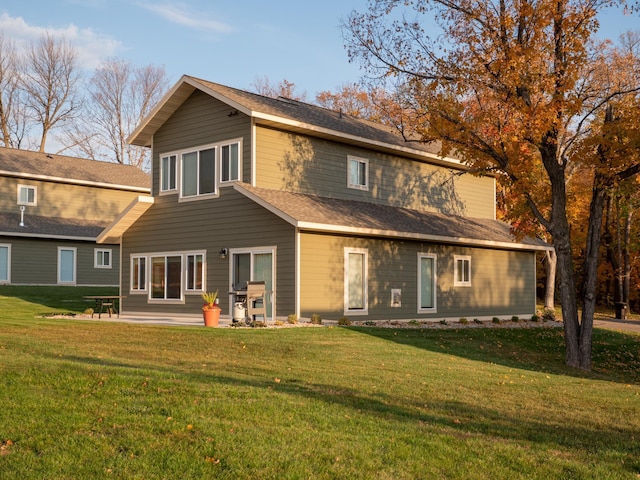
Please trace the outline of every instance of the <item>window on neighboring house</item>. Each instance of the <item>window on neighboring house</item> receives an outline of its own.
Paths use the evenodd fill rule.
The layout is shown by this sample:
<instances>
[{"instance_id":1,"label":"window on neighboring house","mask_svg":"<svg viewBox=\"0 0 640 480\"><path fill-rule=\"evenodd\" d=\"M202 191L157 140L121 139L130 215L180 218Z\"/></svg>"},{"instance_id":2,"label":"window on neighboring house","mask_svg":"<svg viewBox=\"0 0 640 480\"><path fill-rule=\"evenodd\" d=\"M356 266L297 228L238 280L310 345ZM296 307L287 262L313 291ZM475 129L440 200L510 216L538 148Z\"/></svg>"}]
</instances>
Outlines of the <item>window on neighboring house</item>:
<instances>
[{"instance_id":1,"label":"window on neighboring house","mask_svg":"<svg viewBox=\"0 0 640 480\"><path fill-rule=\"evenodd\" d=\"M147 289L146 283L147 271L146 267L147 261L146 257L142 256L133 256L131 259L131 291L136 292L145 292Z\"/></svg>"},{"instance_id":2,"label":"window on neighboring house","mask_svg":"<svg viewBox=\"0 0 640 480\"><path fill-rule=\"evenodd\" d=\"M182 255L163 255L159 256L150 256L151 270L151 291L150 293L151 299L164 300L178 300L182 298Z\"/></svg>"},{"instance_id":3,"label":"window on neighboring house","mask_svg":"<svg viewBox=\"0 0 640 480\"><path fill-rule=\"evenodd\" d=\"M76 248L58 247L58 284L76 284Z\"/></svg>"},{"instance_id":4,"label":"window on neighboring house","mask_svg":"<svg viewBox=\"0 0 640 480\"><path fill-rule=\"evenodd\" d=\"M11 246L8 244L2 244L0 247L0 283L10 283L10 278Z\"/></svg>"},{"instance_id":5,"label":"window on neighboring house","mask_svg":"<svg viewBox=\"0 0 640 480\"><path fill-rule=\"evenodd\" d=\"M454 286L471 286L471 256L454 256Z\"/></svg>"},{"instance_id":6,"label":"window on neighboring house","mask_svg":"<svg viewBox=\"0 0 640 480\"><path fill-rule=\"evenodd\" d=\"M203 280L205 273L205 269L204 254L200 253L195 254L186 254L186 291L194 291L203 292Z\"/></svg>"},{"instance_id":7,"label":"window on neighboring house","mask_svg":"<svg viewBox=\"0 0 640 480\"><path fill-rule=\"evenodd\" d=\"M18 185L18 205L28 205L33 206L37 205L37 187L33 186L25 185Z\"/></svg>"},{"instance_id":8,"label":"window on neighboring house","mask_svg":"<svg viewBox=\"0 0 640 480\"><path fill-rule=\"evenodd\" d=\"M367 287L368 289L367 266L367 250L363 249L359 249L345 248L345 313L358 314L367 314L368 310Z\"/></svg>"},{"instance_id":9,"label":"window on neighboring house","mask_svg":"<svg viewBox=\"0 0 640 480\"><path fill-rule=\"evenodd\" d=\"M226 145L222 145L220 154L221 156L221 182L227 182L240 180L240 158L239 154L240 148L240 143L237 142Z\"/></svg>"},{"instance_id":10,"label":"window on neighboring house","mask_svg":"<svg viewBox=\"0 0 640 480\"><path fill-rule=\"evenodd\" d=\"M369 186L368 175L369 177L368 167L369 163L367 159L349 156L348 159L348 187L351 188L364 190L368 190Z\"/></svg>"},{"instance_id":11,"label":"window on neighboring house","mask_svg":"<svg viewBox=\"0 0 640 480\"><path fill-rule=\"evenodd\" d=\"M94 249L95 254L94 265L95 268L105 268L109 269L112 268L112 249Z\"/></svg>"},{"instance_id":12,"label":"window on neighboring house","mask_svg":"<svg viewBox=\"0 0 640 480\"><path fill-rule=\"evenodd\" d=\"M181 197L192 197L216 193L215 162L215 148L204 149L182 154L182 165L181 169L182 177L182 186Z\"/></svg>"},{"instance_id":13,"label":"window on neighboring house","mask_svg":"<svg viewBox=\"0 0 640 480\"><path fill-rule=\"evenodd\" d=\"M161 165L160 169L161 173L161 192L175 191L177 188L177 155L169 155L161 157Z\"/></svg>"},{"instance_id":14,"label":"window on neighboring house","mask_svg":"<svg viewBox=\"0 0 640 480\"><path fill-rule=\"evenodd\" d=\"M418 253L418 313L427 313L436 311L436 255L428 254Z\"/></svg>"}]
</instances>

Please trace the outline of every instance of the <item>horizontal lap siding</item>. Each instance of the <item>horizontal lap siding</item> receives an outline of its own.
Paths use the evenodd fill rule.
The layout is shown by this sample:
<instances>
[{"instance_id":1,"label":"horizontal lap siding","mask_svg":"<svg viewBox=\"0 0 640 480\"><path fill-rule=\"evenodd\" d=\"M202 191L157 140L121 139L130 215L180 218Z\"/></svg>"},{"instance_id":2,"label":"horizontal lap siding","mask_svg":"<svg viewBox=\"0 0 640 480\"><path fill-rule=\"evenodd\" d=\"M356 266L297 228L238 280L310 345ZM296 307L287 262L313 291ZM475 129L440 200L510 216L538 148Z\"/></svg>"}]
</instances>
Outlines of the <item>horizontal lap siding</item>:
<instances>
[{"instance_id":1,"label":"horizontal lap siding","mask_svg":"<svg viewBox=\"0 0 640 480\"><path fill-rule=\"evenodd\" d=\"M257 154L257 185L262 187L355 200L374 202L388 205L482 218L494 218L494 179L489 177L478 177L442 167L317 138L262 127L258 127L256 132ZM369 179L370 189L366 191L347 188L347 159L349 155L369 159Z\"/></svg>"},{"instance_id":2,"label":"horizontal lap siding","mask_svg":"<svg viewBox=\"0 0 640 480\"><path fill-rule=\"evenodd\" d=\"M0 210L18 213L17 198L17 185L28 185L37 187L37 206L26 206L25 217L33 215L109 222L122 212L141 192L130 192L114 189L66 184L62 183L0 177L0 189L3 193L0 197Z\"/></svg>"},{"instance_id":3,"label":"horizontal lap siding","mask_svg":"<svg viewBox=\"0 0 640 480\"><path fill-rule=\"evenodd\" d=\"M126 311L194 314L199 312L201 301L199 294L186 296L186 305L148 304L147 294L130 294L130 255L195 250L205 250L208 267L206 290L218 290L224 313L228 313L228 302L229 274L231 258L219 259L219 251L223 248L247 248L276 246L276 291L277 315L286 315L294 311L294 287L293 283L295 258L294 249L295 236L293 227L228 187L222 190L219 198L205 199L198 201L177 203L177 195L163 196L126 232L123 238L123 293L129 297L123 301L123 307Z\"/></svg>"},{"instance_id":4,"label":"horizontal lap siding","mask_svg":"<svg viewBox=\"0 0 640 480\"><path fill-rule=\"evenodd\" d=\"M368 317L352 315L353 319L362 318L377 320L388 319L484 317L506 315L532 315L535 311L535 257L533 253L446 246L417 242L370 239L359 239L350 237L303 233L301 237L301 314L304 318L316 312L326 318L338 319L343 315L344 301L344 248L365 248L368 252ZM437 258L438 288L437 297L437 312L432 314L417 314L417 264L418 252L435 254ZM454 255L470 255L472 263L472 287L453 287L453 265ZM391 306L391 289L401 289L402 305L398 309Z\"/></svg>"},{"instance_id":5,"label":"horizontal lap siding","mask_svg":"<svg viewBox=\"0 0 640 480\"><path fill-rule=\"evenodd\" d=\"M251 121L245 114L228 115L236 110L200 91L195 91L155 134L153 140L153 190L155 195L159 190L159 161L160 155L167 153L234 139L242 138L242 169L243 181L250 182L251 153Z\"/></svg>"},{"instance_id":6,"label":"horizontal lap siding","mask_svg":"<svg viewBox=\"0 0 640 480\"><path fill-rule=\"evenodd\" d=\"M93 243L87 242L42 239L30 239L11 237L0 237L0 244L11 244L11 284L48 285L57 285L58 247L76 248L76 285L94 285L115 286L119 285L119 245L99 245L100 249L110 249L112 253L112 269L94 268L94 250L97 246Z\"/></svg>"}]
</instances>

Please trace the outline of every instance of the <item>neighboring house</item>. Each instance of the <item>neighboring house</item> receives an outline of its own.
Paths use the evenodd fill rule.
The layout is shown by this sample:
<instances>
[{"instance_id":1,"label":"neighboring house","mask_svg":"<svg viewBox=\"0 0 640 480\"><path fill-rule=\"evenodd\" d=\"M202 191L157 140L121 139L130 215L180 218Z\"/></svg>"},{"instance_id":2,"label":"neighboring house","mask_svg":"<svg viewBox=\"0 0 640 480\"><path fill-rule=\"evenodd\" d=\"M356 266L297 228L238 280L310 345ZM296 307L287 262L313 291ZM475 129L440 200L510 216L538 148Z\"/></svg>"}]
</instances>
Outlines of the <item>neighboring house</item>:
<instances>
[{"instance_id":1,"label":"neighboring house","mask_svg":"<svg viewBox=\"0 0 640 480\"><path fill-rule=\"evenodd\" d=\"M0 148L0 284L29 285L119 285L120 248L117 242L98 245L95 238L139 195L149 196L150 188L150 177L136 167L22 150Z\"/></svg>"},{"instance_id":2,"label":"neighboring house","mask_svg":"<svg viewBox=\"0 0 640 480\"><path fill-rule=\"evenodd\" d=\"M267 306L270 318L294 314L304 318L316 313L327 319L400 319L487 318L512 315L529 316L536 311L536 252L548 247L534 241L515 241L508 225L495 220L495 178L471 175L459 160L439 156L439 145L406 142L390 128L289 99L273 99L184 75L129 138L132 144L152 147L152 197L137 199L99 238L99 242L122 243L122 278L123 310L130 313L199 314L202 291L219 290L224 314L232 315L233 307L227 293L249 280L264 280L271 292Z\"/></svg>"}]
</instances>

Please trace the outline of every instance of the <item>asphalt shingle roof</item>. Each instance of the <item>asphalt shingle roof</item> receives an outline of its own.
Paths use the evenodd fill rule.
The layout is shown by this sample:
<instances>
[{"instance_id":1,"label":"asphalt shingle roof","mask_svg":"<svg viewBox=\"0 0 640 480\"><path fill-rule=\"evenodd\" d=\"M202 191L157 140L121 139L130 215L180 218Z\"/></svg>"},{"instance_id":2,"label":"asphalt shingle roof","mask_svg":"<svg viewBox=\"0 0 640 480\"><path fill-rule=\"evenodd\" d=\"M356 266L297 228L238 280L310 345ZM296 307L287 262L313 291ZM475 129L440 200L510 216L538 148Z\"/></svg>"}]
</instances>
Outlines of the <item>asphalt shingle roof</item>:
<instances>
[{"instance_id":1,"label":"asphalt shingle roof","mask_svg":"<svg viewBox=\"0 0 640 480\"><path fill-rule=\"evenodd\" d=\"M254 187L244 184L238 187L239 191L245 191L299 223L345 227L356 230L367 230L375 232L389 232L396 236L438 237L444 239L458 239L465 244L469 241L492 242L504 244L523 245L538 248L547 245L542 242L529 238L518 240L512 235L509 225L497 220L471 218L403 208L358 201L340 199Z\"/></svg>"},{"instance_id":2,"label":"asphalt shingle roof","mask_svg":"<svg viewBox=\"0 0 640 480\"><path fill-rule=\"evenodd\" d=\"M0 233L15 234L38 237L51 237L82 238L95 239L104 229L108 224L108 222L100 222L77 219L72 219L53 217L46 217L26 214L24 217L24 226L20 226L20 221L21 217L20 213L0 212Z\"/></svg>"},{"instance_id":3,"label":"asphalt shingle roof","mask_svg":"<svg viewBox=\"0 0 640 480\"><path fill-rule=\"evenodd\" d=\"M241 105L255 113L269 114L275 116L344 134L400 147L406 147L432 154L438 154L441 147L440 142L421 143L417 141L409 142L404 139L396 129L382 124L361 119L339 112L303 102L284 98L272 98L201 79L193 77L187 77L203 86Z\"/></svg>"},{"instance_id":4,"label":"asphalt shingle roof","mask_svg":"<svg viewBox=\"0 0 640 480\"><path fill-rule=\"evenodd\" d=\"M85 159L16 149L0 148L0 172L19 175L32 175L65 179L78 182L86 182L102 184L118 187L126 187L149 190L151 185L151 176L134 166Z\"/></svg>"}]
</instances>

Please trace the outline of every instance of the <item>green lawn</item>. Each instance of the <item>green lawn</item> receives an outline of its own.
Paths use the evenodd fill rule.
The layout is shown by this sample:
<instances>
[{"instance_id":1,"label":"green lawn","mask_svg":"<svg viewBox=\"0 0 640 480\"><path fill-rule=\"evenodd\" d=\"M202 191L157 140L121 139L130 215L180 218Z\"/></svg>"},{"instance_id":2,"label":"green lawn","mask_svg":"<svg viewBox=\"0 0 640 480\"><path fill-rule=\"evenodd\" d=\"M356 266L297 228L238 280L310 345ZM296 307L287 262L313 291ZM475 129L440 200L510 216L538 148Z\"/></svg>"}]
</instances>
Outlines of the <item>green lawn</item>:
<instances>
[{"instance_id":1,"label":"green lawn","mask_svg":"<svg viewBox=\"0 0 640 480\"><path fill-rule=\"evenodd\" d=\"M562 330L553 328L440 330L327 327L268 329L210 329L191 327L154 327L94 321L39 318L43 313L84 310L82 295L96 292L82 290L0 287L0 479L189 479L193 478L272 479L638 479L640 475L640 336L600 330L594 333L594 373L588 374L565 369Z\"/></svg>"}]
</instances>

